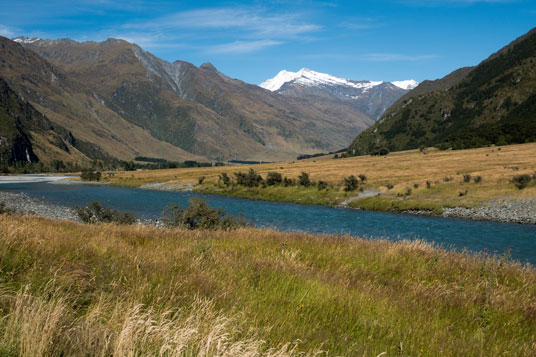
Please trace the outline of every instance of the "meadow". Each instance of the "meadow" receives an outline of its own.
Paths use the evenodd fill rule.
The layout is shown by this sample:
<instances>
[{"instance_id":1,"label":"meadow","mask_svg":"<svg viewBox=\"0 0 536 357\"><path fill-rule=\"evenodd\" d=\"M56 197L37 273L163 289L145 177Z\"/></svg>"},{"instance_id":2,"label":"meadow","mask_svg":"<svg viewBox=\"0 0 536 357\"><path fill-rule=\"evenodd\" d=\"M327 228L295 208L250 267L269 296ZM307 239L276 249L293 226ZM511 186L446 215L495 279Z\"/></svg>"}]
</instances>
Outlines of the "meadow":
<instances>
[{"instance_id":1,"label":"meadow","mask_svg":"<svg viewBox=\"0 0 536 357\"><path fill-rule=\"evenodd\" d=\"M293 202L311 204L336 205L360 194L356 191L344 191L344 179L351 175L357 176L361 174L367 177L361 189L380 191L380 196L359 198L348 204L355 208L378 210L399 211L419 209L435 214L441 213L443 208L456 206L473 207L498 199L512 200L536 196L536 180L520 191L512 182L514 176L522 174L534 175L536 168L536 142L527 144L452 151L442 151L432 148L392 153L385 156L368 156L334 159L332 155L312 159L289 162L257 165L239 165L219 167L126 172L115 173L104 176L104 180L114 185L138 187L148 184L163 183L169 188L182 188L187 185L192 185L196 191L256 199ZM232 179L237 172L247 172L251 167L264 178L270 172L278 172L291 179L296 179L303 172L308 173L313 182L323 181L327 183L327 188L321 190L316 187L290 186L247 187L234 185L226 186L221 183L220 174L225 173ZM469 181L464 180L464 175L470 175ZM200 185L199 178L204 178Z\"/></svg>"},{"instance_id":2,"label":"meadow","mask_svg":"<svg viewBox=\"0 0 536 357\"><path fill-rule=\"evenodd\" d=\"M145 226L89 225L17 215L0 215L0 356L157 356L291 356L330 355L367 356L390 355L437 356L441 355L486 356L508 355L527 356L536 354L536 272L534 268L483 253L477 256L447 251L419 241L407 242L372 241L349 237L319 236L249 228L227 231L165 229Z\"/></svg>"}]
</instances>

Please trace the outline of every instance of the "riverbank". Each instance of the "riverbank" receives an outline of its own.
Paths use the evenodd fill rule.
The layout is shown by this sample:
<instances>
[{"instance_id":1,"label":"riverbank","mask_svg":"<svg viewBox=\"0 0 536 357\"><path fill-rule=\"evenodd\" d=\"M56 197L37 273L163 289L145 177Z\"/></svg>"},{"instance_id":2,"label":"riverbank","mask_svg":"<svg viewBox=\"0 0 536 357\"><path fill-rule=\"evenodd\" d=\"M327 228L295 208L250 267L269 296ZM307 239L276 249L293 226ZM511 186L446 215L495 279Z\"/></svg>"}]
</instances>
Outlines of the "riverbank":
<instances>
[{"instance_id":1,"label":"riverbank","mask_svg":"<svg viewBox=\"0 0 536 357\"><path fill-rule=\"evenodd\" d=\"M7 192L0 190L0 202L4 203L6 208L19 213L30 215L35 215L60 220L69 220L79 222L79 218L76 212L73 208L51 204L47 202L31 197L23 193L19 193Z\"/></svg>"},{"instance_id":2,"label":"riverbank","mask_svg":"<svg viewBox=\"0 0 536 357\"><path fill-rule=\"evenodd\" d=\"M532 355L536 341L536 270L498 257L466 255L435 248L423 242L371 241L348 237L287 233L258 229L243 229L235 231L181 231L142 226L90 225L32 217L0 215L0 288L3 292L0 314L0 353L17 356L18 351L35 351L39 355L105 355L118 354L155 355L164 351L188 351L192 356L204 351L209 355L250 355L307 356L323 350L319 355Z\"/></svg>"},{"instance_id":3,"label":"riverbank","mask_svg":"<svg viewBox=\"0 0 536 357\"><path fill-rule=\"evenodd\" d=\"M105 176L104 180L112 185L175 190L189 189L198 192L252 199L336 206L342 205L351 208L399 213L408 213L485 220L534 224L536 220L536 210L533 205L524 205L525 200L536 198L536 178L521 190L512 183L515 176L525 174L533 177L536 170L536 143L527 144L453 151L441 151L431 148L423 151L417 150L393 153L386 156L370 156L334 159L330 156L294 162L256 165L242 165L218 167L126 172ZM290 180L288 184L265 185L261 184L255 187L245 187L236 183L236 174L247 173L251 168L265 180L270 172L276 172ZM345 191L345 179L352 175L359 181L358 189ZM305 171L313 183L307 187L299 185L299 177ZM224 174L228 177L229 183L224 183Z\"/></svg>"}]
</instances>

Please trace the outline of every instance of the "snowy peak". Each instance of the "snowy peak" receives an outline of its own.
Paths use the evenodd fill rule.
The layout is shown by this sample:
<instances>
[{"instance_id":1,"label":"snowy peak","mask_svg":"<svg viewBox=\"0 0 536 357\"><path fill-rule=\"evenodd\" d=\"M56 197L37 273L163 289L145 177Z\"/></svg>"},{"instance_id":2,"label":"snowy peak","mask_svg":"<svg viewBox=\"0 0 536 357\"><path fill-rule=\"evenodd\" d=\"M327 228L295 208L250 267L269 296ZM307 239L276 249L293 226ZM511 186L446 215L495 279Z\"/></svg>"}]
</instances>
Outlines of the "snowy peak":
<instances>
[{"instance_id":1,"label":"snowy peak","mask_svg":"<svg viewBox=\"0 0 536 357\"><path fill-rule=\"evenodd\" d=\"M20 36L12 39L14 42L26 44L30 44L41 40L42 39L37 37L29 38L22 36Z\"/></svg>"},{"instance_id":2,"label":"snowy peak","mask_svg":"<svg viewBox=\"0 0 536 357\"><path fill-rule=\"evenodd\" d=\"M275 77L262 82L259 86L271 91L279 91L286 83L295 83L307 87L336 86L343 86L365 90L369 89L388 82L380 81L356 80L352 80L343 78L328 74L317 72L306 68L302 68L297 72L292 72L284 70L280 71ZM397 87L406 90L410 90L418 86L419 82L412 79L410 80L398 81L390 82Z\"/></svg>"},{"instance_id":3,"label":"snowy peak","mask_svg":"<svg viewBox=\"0 0 536 357\"><path fill-rule=\"evenodd\" d=\"M397 81L390 82L396 86L405 90L411 90L418 86L419 84L420 83L416 81L412 79L411 80Z\"/></svg>"},{"instance_id":4,"label":"snowy peak","mask_svg":"<svg viewBox=\"0 0 536 357\"><path fill-rule=\"evenodd\" d=\"M383 83L382 81L377 82L369 81L356 81L343 78L328 74L317 72L306 68L302 68L297 72L292 72L284 70L280 71L274 78L266 80L260 84L260 87L273 91L277 91L284 85L291 82L308 87L331 86L343 86L367 90L366 89L374 87Z\"/></svg>"}]
</instances>

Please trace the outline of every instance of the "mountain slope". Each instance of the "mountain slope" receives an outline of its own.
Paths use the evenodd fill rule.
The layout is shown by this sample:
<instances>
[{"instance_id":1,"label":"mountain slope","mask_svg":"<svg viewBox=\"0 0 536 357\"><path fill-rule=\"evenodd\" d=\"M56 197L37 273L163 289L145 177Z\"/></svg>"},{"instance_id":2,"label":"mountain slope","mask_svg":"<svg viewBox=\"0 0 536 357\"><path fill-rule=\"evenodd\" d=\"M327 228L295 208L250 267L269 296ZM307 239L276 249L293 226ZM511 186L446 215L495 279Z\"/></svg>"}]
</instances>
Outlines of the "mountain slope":
<instances>
[{"instance_id":1,"label":"mountain slope","mask_svg":"<svg viewBox=\"0 0 536 357\"><path fill-rule=\"evenodd\" d=\"M329 101L320 100L315 103L304 102L296 98L284 97L258 87L225 76L208 63L198 68L188 62L176 61L172 63L162 60L143 50L139 46L120 40L110 39L103 42L77 42L70 40L37 40L24 45L63 70L69 76L85 84L99 99L103 105L128 122L146 129L153 137L194 153L216 159L235 159L271 161L293 159L299 154L336 150L348 145L355 135L373 123L367 116L349 106L333 106Z\"/></svg>"},{"instance_id":2,"label":"mountain slope","mask_svg":"<svg viewBox=\"0 0 536 357\"><path fill-rule=\"evenodd\" d=\"M301 99L313 103L321 98L332 101L332 106L346 105L366 114L373 120L377 119L391 104L418 84L415 80L402 81L390 83L381 81L351 80L323 73L317 72L304 68L297 72L281 71L273 78L267 80L260 84L261 87L277 93Z\"/></svg>"},{"instance_id":3,"label":"mountain slope","mask_svg":"<svg viewBox=\"0 0 536 357\"><path fill-rule=\"evenodd\" d=\"M96 159L114 157L121 159L131 159L135 156L159 157L171 160L180 161L187 159L194 159L198 157L168 143L163 142L152 137L148 131L125 120L119 115L104 105L101 98L79 81L73 78L32 51L25 49L22 45L0 36L0 72L11 88L24 100L30 102L35 109L48 117L54 124L67 129L77 138L76 146L87 158ZM56 158L52 154L44 159L48 160Z\"/></svg>"},{"instance_id":4,"label":"mountain slope","mask_svg":"<svg viewBox=\"0 0 536 357\"><path fill-rule=\"evenodd\" d=\"M7 165L16 165L37 162L42 158L46 159L52 156L57 159L82 163L86 157L74 147L76 140L70 132L52 123L31 105L20 98L9 86L6 81L0 78L0 166Z\"/></svg>"},{"instance_id":5,"label":"mountain slope","mask_svg":"<svg viewBox=\"0 0 536 357\"><path fill-rule=\"evenodd\" d=\"M373 153L383 146L393 151L417 148L422 145L458 148L466 148L497 144L521 143L536 140L536 28L494 54L474 68L461 69L446 77L440 84L451 84L448 90L422 90L418 87L405 99L389 110L375 125L359 135L348 149L351 154L362 154Z\"/></svg>"}]
</instances>

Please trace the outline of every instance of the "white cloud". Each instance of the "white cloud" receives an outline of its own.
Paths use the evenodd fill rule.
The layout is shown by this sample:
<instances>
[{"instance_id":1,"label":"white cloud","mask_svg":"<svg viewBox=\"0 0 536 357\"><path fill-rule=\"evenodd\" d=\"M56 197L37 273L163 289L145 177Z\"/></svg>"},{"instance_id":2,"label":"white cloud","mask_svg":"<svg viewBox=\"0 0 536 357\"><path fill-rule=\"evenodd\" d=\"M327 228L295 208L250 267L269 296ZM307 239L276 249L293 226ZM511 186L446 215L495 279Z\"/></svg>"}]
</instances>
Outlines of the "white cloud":
<instances>
[{"instance_id":1,"label":"white cloud","mask_svg":"<svg viewBox=\"0 0 536 357\"><path fill-rule=\"evenodd\" d=\"M301 21L297 14L268 14L265 10L258 8L234 7L232 8L214 8L194 10L181 12L170 15L147 22L135 24L130 24L123 26L126 28L141 28L164 31L179 30L212 30L217 29L228 30L232 29L245 32L241 35L246 35L252 37L270 37L287 38L318 30L322 27Z\"/></svg>"},{"instance_id":2,"label":"white cloud","mask_svg":"<svg viewBox=\"0 0 536 357\"><path fill-rule=\"evenodd\" d=\"M280 41L266 40L259 40L257 41L237 41L230 43L213 46L208 48L207 52L218 54L239 54L255 52L265 48L277 45L284 44Z\"/></svg>"},{"instance_id":3,"label":"white cloud","mask_svg":"<svg viewBox=\"0 0 536 357\"><path fill-rule=\"evenodd\" d=\"M15 36L15 33L8 27L2 24L0 24L0 36L2 36L10 38Z\"/></svg>"}]
</instances>

